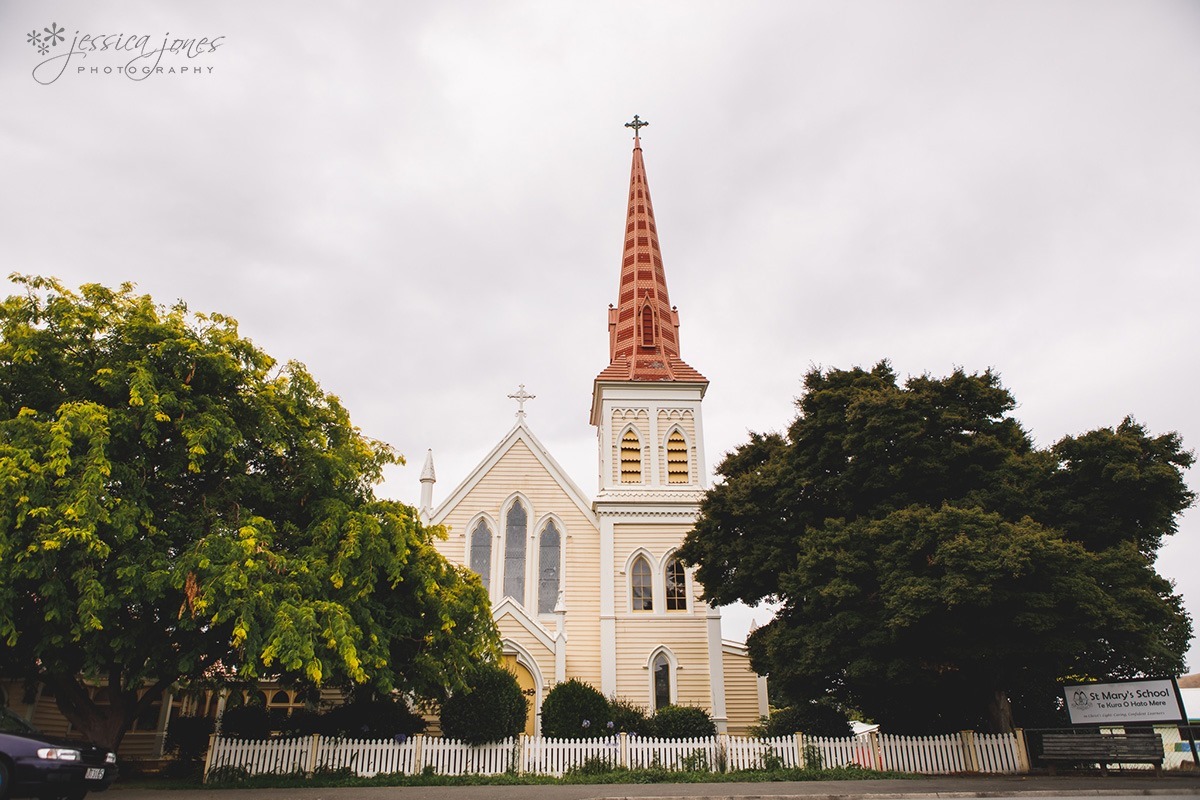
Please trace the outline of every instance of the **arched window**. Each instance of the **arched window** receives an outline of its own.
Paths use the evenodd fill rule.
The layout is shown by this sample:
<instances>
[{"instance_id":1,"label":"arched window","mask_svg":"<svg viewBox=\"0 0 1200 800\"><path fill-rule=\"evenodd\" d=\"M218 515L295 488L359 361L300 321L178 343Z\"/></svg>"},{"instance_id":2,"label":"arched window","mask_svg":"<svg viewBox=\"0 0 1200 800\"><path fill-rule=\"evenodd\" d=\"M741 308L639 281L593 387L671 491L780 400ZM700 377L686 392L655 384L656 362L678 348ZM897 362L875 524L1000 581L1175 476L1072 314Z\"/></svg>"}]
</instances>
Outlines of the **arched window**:
<instances>
[{"instance_id":1,"label":"arched window","mask_svg":"<svg viewBox=\"0 0 1200 800\"><path fill-rule=\"evenodd\" d=\"M492 534L486 522L480 518L471 536L470 553L470 569L479 575L486 591L490 589L492 542Z\"/></svg>"},{"instance_id":2,"label":"arched window","mask_svg":"<svg viewBox=\"0 0 1200 800\"><path fill-rule=\"evenodd\" d=\"M620 449L620 483L642 483L642 450L639 435L632 428L625 431L621 438Z\"/></svg>"},{"instance_id":3,"label":"arched window","mask_svg":"<svg viewBox=\"0 0 1200 800\"><path fill-rule=\"evenodd\" d=\"M540 534L539 557L538 612L542 614L553 613L560 587L561 537L554 520L549 520Z\"/></svg>"},{"instance_id":4,"label":"arched window","mask_svg":"<svg viewBox=\"0 0 1200 800\"><path fill-rule=\"evenodd\" d=\"M654 703L655 711L671 704L671 662L665 653L659 652L654 658L652 663Z\"/></svg>"},{"instance_id":5,"label":"arched window","mask_svg":"<svg viewBox=\"0 0 1200 800\"><path fill-rule=\"evenodd\" d=\"M520 603L525 603L525 571L527 526L528 514L521 500L516 500L507 513L504 558L504 595L511 597Z\"/></svg>"},{"instance_id":6,"label":"arched window","mask_svg":"<svg viewBox=\"0 0 1200 800\"><path fill-rule=\"evenodd\" d=\"M648 302L642 309L642 347L654 347L654 318L652 308Z\"/></svg>"},{"instance_id":7,"label":"arched window","mask_svg":"<svg viewBox=\"0 0 1200 800\"><path fill-rule=\"evenodd\" d=\"M687 610L686 574L683 564L678 557L673 557L667 563L665 573L665 598L667 611L682 610Z\"/></svg>"},{"instance_id":8,"label":"arched window","mask_svg":"<svg viewBox=\"0 0 1200 800\"><path fill-rule=\"evenodd\" d=\"M633 563L631 571L631 605L633 611L653 611L653 604L652 572L648 562L643 556L639 556Z\"/></svg>"},{"instance_id":9,"label":"arched window","mask_svg":"<svg viewBox=\"0 0 1200 800\"><path fill-rule=\"evenodd\" d=\"M667 479L669 484L689 484L690 477L688 447L685 439L680 431L676 430L669 435L666 444L667 468Z\"/></svg>"}]
</instances>

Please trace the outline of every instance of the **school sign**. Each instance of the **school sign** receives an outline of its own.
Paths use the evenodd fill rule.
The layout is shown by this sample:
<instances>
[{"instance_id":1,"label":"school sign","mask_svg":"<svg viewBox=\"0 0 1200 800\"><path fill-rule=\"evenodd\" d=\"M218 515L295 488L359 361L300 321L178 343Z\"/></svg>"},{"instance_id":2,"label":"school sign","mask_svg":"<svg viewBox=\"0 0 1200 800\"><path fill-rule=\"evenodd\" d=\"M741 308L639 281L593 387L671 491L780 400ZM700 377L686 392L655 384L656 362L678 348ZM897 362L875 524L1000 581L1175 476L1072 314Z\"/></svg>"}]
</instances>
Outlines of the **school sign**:
<instances>
[{"instance_id":1,"label":"school sign","mask_svg":"<svg viewBox=\"0 0 1200 800\"><path fill-rule=\"evenodd\" d=\"M1178 723L1186 724L1186 717L1176 681L1172 678L1129 680L1111 683L1095 683L1063 686L1065 700L1072 724L1079 725Z\"/></svg>"}]
</instances>

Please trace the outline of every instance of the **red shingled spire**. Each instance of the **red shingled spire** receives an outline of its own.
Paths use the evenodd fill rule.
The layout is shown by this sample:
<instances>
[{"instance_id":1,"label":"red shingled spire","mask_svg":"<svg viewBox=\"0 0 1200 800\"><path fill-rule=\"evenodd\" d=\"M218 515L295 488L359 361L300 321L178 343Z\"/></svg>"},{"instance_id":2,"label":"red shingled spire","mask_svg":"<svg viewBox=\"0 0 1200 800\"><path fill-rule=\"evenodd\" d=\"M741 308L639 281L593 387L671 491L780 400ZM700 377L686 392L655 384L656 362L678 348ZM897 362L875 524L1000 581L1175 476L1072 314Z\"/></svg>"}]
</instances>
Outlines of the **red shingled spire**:
<instances>
[{"instance_id":1,"label":"red shingled spire","mask_svg":"<svg viewBox=\"0 0 1200 800\"><path fill-rule=\"evenodd\" d=\"M639 128L648 125L636 116L627 126L634 129L635 134L618 304L609 308L610 365L598 376L598 380L679 381L707 383L706 379L680 359L678 313L670 304L661 254L640 143Z\"/></svg>"}]
</instances>

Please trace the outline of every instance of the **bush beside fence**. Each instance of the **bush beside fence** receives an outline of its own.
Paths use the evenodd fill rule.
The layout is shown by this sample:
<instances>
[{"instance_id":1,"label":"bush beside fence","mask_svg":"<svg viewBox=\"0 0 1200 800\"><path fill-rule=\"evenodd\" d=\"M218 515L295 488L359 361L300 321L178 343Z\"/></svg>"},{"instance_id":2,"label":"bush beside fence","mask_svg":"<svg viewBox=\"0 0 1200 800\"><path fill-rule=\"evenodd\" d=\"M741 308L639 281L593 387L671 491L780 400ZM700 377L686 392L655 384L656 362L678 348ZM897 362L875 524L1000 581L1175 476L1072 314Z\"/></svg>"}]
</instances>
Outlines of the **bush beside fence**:
<instances>
[{"instance_id":1,"label":"bush beside fence","mask_svg":"<svg viewBox=\"0 0 1200 800\"><path fill-rule=\"evenodd\" d=\"M344 770L363 777L392 773L415 774L429 771L440 775L495 774L511 772L559 776L573 769L600 764L616 768L658 768L675 771L728 771L754 769L851 767L921 774L1027 772L1029 768L1022 732L1006 735L986 735L968 732L932 737L910 737L873 734L847 738L806 737L802 735L762 738L721 735L698 739L658 739L625 734L597 739L560 739L526 736L494 744L474 746L448 739L418 735L402 740L344 740L315 736L254 741L213 736L205 763L205 780L214 775L300 774Z\"/></svg>"}]
</instances>

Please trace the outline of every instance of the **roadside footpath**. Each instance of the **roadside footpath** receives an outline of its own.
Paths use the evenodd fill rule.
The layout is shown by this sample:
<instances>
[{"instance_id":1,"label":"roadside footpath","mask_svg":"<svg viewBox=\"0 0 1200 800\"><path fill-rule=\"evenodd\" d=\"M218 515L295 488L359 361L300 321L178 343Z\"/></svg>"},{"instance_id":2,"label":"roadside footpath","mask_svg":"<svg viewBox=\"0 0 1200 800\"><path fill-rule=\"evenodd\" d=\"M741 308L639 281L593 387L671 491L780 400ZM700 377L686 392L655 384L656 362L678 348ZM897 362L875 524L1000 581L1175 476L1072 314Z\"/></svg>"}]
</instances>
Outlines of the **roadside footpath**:
<instances>
[{"instance_id":1,"label":"roadside footpath","mask_svg":"<svg viewBox=\"0 0 1200 800\"><path fill-rule=\"evenodd\" d=\"M380 800L396 798L403 800L622 800L629 798L655 798L666 800L781 800L792 797L807 800L919 800L923 798L1053 797L1200 797L1200 775L1114 775L1106 776L1004 776L927 778L906 780L830 781L758 783L559 785L427 787L354 787L266 789L197 789L169 791L140 789L135 785L113 787L106 795L106 800L147 800L152 797L168 800L330 800Z\"/></svg>"}]
</instances>

